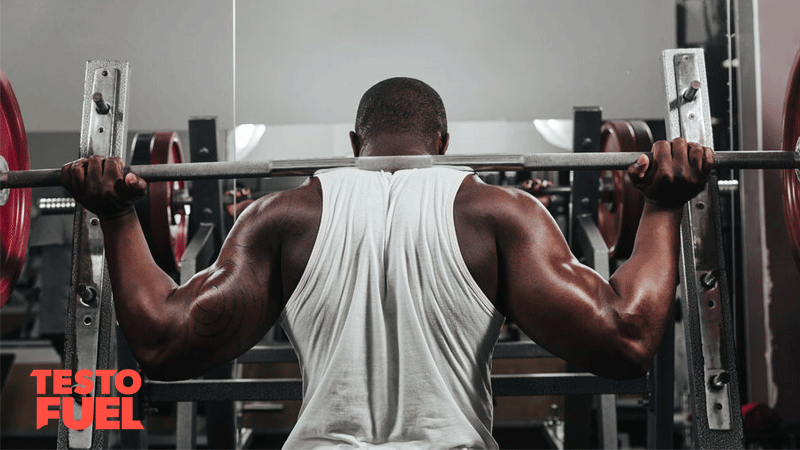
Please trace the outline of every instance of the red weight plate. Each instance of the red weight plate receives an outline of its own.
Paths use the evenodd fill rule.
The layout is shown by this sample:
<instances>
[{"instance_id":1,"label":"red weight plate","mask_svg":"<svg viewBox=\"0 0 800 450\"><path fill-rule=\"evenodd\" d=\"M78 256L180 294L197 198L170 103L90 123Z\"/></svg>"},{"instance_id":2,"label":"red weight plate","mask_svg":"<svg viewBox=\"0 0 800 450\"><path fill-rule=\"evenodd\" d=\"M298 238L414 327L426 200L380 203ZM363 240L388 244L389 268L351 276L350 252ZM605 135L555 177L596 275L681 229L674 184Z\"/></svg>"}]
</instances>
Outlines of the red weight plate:
<instances>
[{"instance_id":1,"label":"red weight plate","mask_svg":"<svg viewBox=\"0 0 800 450\"><path fill-rule=\"evenodd\" d=\"M800 271L800 179L800 170L782 170L782 177L783 190L782 195L784 215L784 219L790 243L798 269ZM800 137L800 49L796 55L793 67L789 78L783 112L783 122L782 151L797 151L798 141Z\"/></svg>"},{"instance_id":2,"label":"red weight plate","mask_svg":"<svg viewBox=\"0 0 800 450\"><path fill-rule=\"evenodd\" d=\"M173 195L176 191L187 188L184 181L150 183L149 188L150 230L151 247L154 258L159 265L167 271L179 271L181 259L185 251L187 240L188 216L183 208L173 208ZM156 132L151 141L150 164L177 164L183 162L180 142L177 134L173 132Z\"/></svg>"},{"instance_id":3,"label":"red weight plate","mask_svg":"<svg viewBox=\"0 0 800 450\"><path fill-rule=\"evenodd\" d=\"M9 298L21 271L27 250L30 224L31 188L11 189L7 203L0 207L0 232L2 236L0 245L2 276L0 280L0 308L4 305ZM29 170L30 165L27 141L22 115L12 88L4 72L0 70L0 121L0 150L8 165L10 170Z\"/></svg>"},{"instance_id":4,"label":"red weight plate","mask_svg":"<svg viewBox=\"0 0 800 450\"><path fill-rule=\"evenodd\" d=\"M608 247L610 257L619 258L626 258L630 256L644 203L643 195L633 185L623 170L615 171L601 171L600 176L603 188L603 192L598 211L598 228ZM652 136L648 126L643 121L609 121L602 126L602 152L649 152L652 145Z\"/></svg>"}]
</instances>

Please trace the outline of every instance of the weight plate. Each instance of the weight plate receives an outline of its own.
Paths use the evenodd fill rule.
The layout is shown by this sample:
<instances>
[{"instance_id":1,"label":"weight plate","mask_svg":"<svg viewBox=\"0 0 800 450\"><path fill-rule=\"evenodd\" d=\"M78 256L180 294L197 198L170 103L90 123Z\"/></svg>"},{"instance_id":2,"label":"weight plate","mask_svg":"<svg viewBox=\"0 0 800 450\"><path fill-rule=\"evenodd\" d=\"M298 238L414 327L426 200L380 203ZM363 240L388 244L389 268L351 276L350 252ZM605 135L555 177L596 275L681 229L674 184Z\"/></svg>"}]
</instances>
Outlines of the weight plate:
<instances>
[{"instance_id":1,"label":"weight plate","mask_svg":"<svg viewBox=\"0 0 800 450\"><path fill-rule=\"evenodd\" d=\"M161 268L168 272L180 271L180 261L185 251L187 242L188 216L185 208L172 206L175 193L186 188L185 181L149 182L147 195L137 203L136 208L147 241L154 259ZM153 134L139 134L134 137L131 165L154 164L177 164L183 162L180 142L177 134L173 132L157 132Z\"/></svg>"},{"instance_id":2,"label":"weight plate","mask_svg":"<svg viewBox=\"0 0 800 450\"><path fill-rule=\"evenodd\" d=\"M601 199L598 210L598 228L609 249L609 257L626 258L630 256L644 203L644 197L633 185L624 170L606 170L600 172ZM642 121L609 121L602 126L602 152L649 152L652 146L652 135L646 123Z\"/></svg>"},{"instance_id":3,"label":"weight plate","mask_svg":"<svg viewBox=\"0 0 800 450\"><path fill-rule=\"evenodd\" d=\"M153 133L140 133L135 135L133 139L131 156L128 165L145 165L150 164L150 160L151 142L153 137ZM150 246L152 254L153 251L150 226L149 187L148 193L135 203L135 208L146 240Z\"/></svg>"},{"instance_id":4,"label":"weight plate","mask_svg":"<svg viewBox=\"0 0 800 450\"><path fill-rule=\"evenodd\" d=\"M21 271L27 251L30 225L31 188L9 189L6 205L0 207L0 245L2 276L0 280L0 308L8 301ZM0 153L6 161L9 170L30 170L30 164L27 141L22 115L13 90L4 72L0 69L0 116Z\"/></svg>"},{"instance_id":5,"label":"weight plate","mask_svg":"<svg viewBox=\"0 0 800 450\"><path fill-rule=\"evenodd\" d=\"M782 151L800 151L800 50L798 50L789 78L783 112ZM795 170L782 170L782 199L785 223L790 243L798 270L800 269L800 172Z\"/></svg>"}]
</instances>

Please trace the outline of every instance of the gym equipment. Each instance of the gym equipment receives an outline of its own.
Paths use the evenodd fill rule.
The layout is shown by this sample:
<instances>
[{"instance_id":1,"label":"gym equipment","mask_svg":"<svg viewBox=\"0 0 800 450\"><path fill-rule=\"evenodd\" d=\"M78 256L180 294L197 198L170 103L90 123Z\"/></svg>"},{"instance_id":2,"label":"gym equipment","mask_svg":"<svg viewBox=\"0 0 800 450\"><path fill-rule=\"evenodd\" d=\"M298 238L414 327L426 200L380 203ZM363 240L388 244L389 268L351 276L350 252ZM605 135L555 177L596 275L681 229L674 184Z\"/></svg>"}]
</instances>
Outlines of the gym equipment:
<instances>
[{"instance_id":1,"label":"gym equipment","mask_svg":"<svg viewBox=\"0 0 800 450\"><path fill-rule=\"evenodd\" d=\"M693 430L694 442L703 447L713 444L736 447L741 446L741 417L736 415L738 408L737 378L732 358L732 336L724 267L719 264L722 246L718 239L718 193L716 180L713 176L708 193L686 206L682 228L681 288L687 327L687 352L692 365ZM270 161L262 163L214 163L135 165L127 169L151 182L180 180L305 175L324 168L353 167L369 170L391 170L440 164L469 166L476 170L623 170L638 157L638 151L601 153L375 158ZM75 302L81 304L69 318L67 353L73 356L66 366L69 370L106 368L113 343L108 345L97 324L113 325L113 312L108 301L111 295L102 275L103 252L94 252L100 235L97 219L81 210L76 218L76 275L73 280ZM667 51L664 56L667 93L669 137L681 136L711 146L710 118L706 111L708 103L702 52L697 50ZM125 147L110 137L103 143L97 133L100 116L109 116L112 127L104 129L116 135L124 131L123 114L126 96L127 66L92 61L88 66L81 154L121 155ZM800 169L800 151L781 152L717 152L717 168L765 168ZM41 171L10 171L0 174L0 188L58 185L58 169ZM203 398L230 399L244 394L236 389L241 383L236 380L208 383L191 389L207 389ZM97 108L96 85L105 86L97 79L99 70L116 72L116 81L112 91L102 91L103 108ZM143 391L161 399L176 399L178 390L145 380ZM69 434L69 446L79 446L88 439L91 446L99 445L96 430ZM615 386L605 386L592 392L640 392L645 387L640 380ZM582 380L578 388L568 388L566 392L584 392L591 380L582 377L559 374L558 383L572 379ZM592 191L586 188L574 203L581 204L585 196L596 195L600 187L595 175ZM251 382L246 389L267 388L258 397L270 396L269 383ZM91 249L92 263L84 268L86 249ZM585 147L599 147L599 139L591 138ZM529 393L544 393L548 388L533 386ZM513 383L514 379L497 378L498 382ZM592 231L591 242L596 243L598 233ZM602 264L596 256L604 252L596 252L593 257L595 263ZM583 224L591 220L584 216L577 219ZM670 410L659 405L654 411ZM199 394L183 398L197 400ZM94 358L81 357L94 352ZM656 377L652 384L661 385ZM60 431L59 444L64 446ZM81 274L93 270L98 273Z\"/></svg>"},{"instance_id":2,"label":"gym equipment","mask_svg":"<svg viewBox=\"0 0 800 450\"><path fill-rule=\"evenodd\" d=\"M634 187L624 170L606 170L601 172L601 197L598 214L598 227L609 250L609 257L627 258L631 253L638 224L644 205L644 196ZM627 151L644 153L650 151L653 141L649 127L642 121L607 121L602 128L602 151L606 153Z\"/></svg>"},{"instance_id":3,"label":"gym equipment","mask_svg":"<svg viewBox=\"0 0 800 450\"><path fill-rule=\"evenodd\" d=\"M188 196L185 180L168 181L151 183L144 198L136 203L136 210L153 257L159 267L168 272L180 271L180 262L186 248L187 242L189 204L191 200ZM177 134L173 132L157 132L153 134L137 134L133 141L132 164L181 164L183 160L180 142Z\"/></svg>"},{"instance_id":4,"label":"gym equipment","mask_svg":"<svg viewBox=\"0 0 800 450\"><path fill-rule=\"evenodd\" d=\"M0 279L0 308L8 301L21 271L27 251L30 223L31 188L9 191L0 191L0 233L2 238L0 242L0 265L2 272ZM29 170L30 165L26 134L19 106L10 83L4 72L0 70L0 143L0 171Z\"/></svg>"},{"instance_id":5,"label":"gym equipment","mask_svg":"<svg viewBox=\"0 0 800 450\"><path fill-rule=\"evenodd\" d=\"M318 170L337 168L358 168L363 170L384 171L430 167L438 165L455 166L466 166L478 171L625 170L641 154L637 152L611 153L549 153L502 155L386 156L376 157L274 160L255 162L224 162L140 165L126 167L126 172L132 172L149 182L208 179L225 179L311 175ZM722 169L800 169L800 153L788 153L780 151L717 151L715 167ZM60 186L60 169L19 170L0 173L0 189L27 187ZM651 158L651 153L645 152Z\"/></svg>"},{"instance_id":6,"label":"gym equipment","mask_svg":"<svg viewBox=\"0 0 800 450\"><path fill-rule=\"evenodd\" d=\"M783 123L782 150L800 156L800 50L798 50L789 79L786 94L783 112ZM784 170L781 175L783 187L782 198L785 224L790 243L798 269L800 271L800 169Z\"/></svg>"},{"instance_id":7,"label":"gym equipment","mask_svg":"<svg viewBox=\"0 0 800 450\"><path fill-rule=\"evenodd\" d=\"M684 205L680 232L679 295L688 367L688 380L691 402L691 441L700 448L738 448L743 446L743 437L736 357L734 329L725 263L719 190L716 181L716 173L712 173L708 184L704 190ZM669 107L665 119L667 139L673 139L680 136L689 141L713 147L713 137L703 49L664 50L662 55L666 103ZM652 402L653 411L674 411L671 380L664 380L657 384ZM671 447L670 430L662 428L653 420L658 438L652 442L654 448ZM655 365L674 361L674 355L656 355ZM694 89L694 95L686 94Z\"/></svg>"}]
</instances>

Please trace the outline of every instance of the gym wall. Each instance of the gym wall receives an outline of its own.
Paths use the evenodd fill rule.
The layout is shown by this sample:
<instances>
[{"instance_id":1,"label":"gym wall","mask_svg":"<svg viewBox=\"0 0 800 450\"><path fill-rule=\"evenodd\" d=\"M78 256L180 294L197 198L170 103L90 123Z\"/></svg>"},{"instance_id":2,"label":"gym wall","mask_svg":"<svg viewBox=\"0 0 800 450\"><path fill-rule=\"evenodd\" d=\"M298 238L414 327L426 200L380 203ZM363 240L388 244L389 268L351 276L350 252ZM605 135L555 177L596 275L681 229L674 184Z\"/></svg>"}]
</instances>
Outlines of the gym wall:
<instances>
[{"instance_id":1,"label":"gym wall","mask_svg":"<svg viewBox=\"0 0 800 450\"><path fill-rule=\"evenodd\" d=\"M129 130L185 130L190 115L216 115L222 128L231 128L234 123L265 123L269 125L352 123L360 94L382 78L399 75L419 77L438 89L444 98L451 121L515 121L539 118L571 118L573 105L602 105L605 117L663 117L660 51L675 45L675 6L672 2L624 0L611 3L586 0L408 2L249 0L70 0L3 0L0 6L0 64L14 85L29 132L79 132L84 66L86 59L123 59L131 61ZM37 168L44 152L58 152L47 157L66 161L77 156L75 149L31 149L32 164Z\"/></svg>"}]
</instances>

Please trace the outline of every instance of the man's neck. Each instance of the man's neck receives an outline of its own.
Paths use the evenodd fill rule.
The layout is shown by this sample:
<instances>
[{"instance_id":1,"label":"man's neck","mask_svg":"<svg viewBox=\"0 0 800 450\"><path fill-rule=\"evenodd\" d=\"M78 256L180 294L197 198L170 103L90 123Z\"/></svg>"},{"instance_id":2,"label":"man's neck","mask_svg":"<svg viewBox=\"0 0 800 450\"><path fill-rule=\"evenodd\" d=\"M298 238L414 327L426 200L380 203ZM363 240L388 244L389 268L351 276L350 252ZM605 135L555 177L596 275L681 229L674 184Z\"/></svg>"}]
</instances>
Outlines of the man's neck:
<instances>
[{"instance_id":1,"label":"man's neck","mask_svg":"<svg viewBox=\"0 0 800 450\"><path fill-rule=\"evenodd\" d=\"M416 136L408 134L383 134L366 141L361 149L360 156L390 156L413 155L429 155L426 144L419 141L421 140Z\"/></svg>"}]
</instances>

